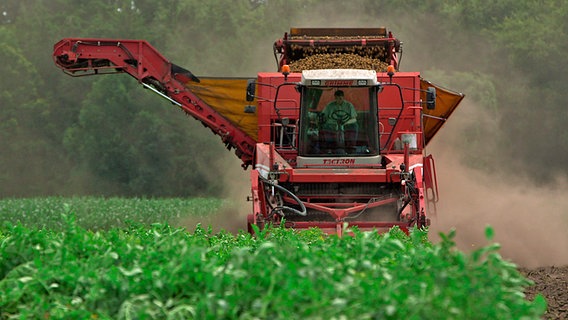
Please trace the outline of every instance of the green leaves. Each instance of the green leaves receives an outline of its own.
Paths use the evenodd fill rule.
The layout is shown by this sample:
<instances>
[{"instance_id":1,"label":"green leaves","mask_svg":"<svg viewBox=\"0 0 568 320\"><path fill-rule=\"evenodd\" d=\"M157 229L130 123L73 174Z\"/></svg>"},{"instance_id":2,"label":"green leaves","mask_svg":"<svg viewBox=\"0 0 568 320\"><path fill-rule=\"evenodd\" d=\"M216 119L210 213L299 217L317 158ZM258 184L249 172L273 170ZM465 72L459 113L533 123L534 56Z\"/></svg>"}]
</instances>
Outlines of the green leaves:
<instances>
[{"instance_id":1,"label":"green leaves","mask_svg":"<svg viewBox=\"0 0 568 320\"><path fill-rule=\"evenodd\" d=\"M487 226L485 230L485 234L486 238L488 241L492 241L494 237L494 231L492 227L491 226Z\"/></svg>"},{"instance_id":2,"label":"green leaves","mask_svg":"<svg viewBox=\"0 0 568 320\"><path fill-rule=\"evenodd\" d=\"M199 226L193 234L161 224L95 232L79 228L71 218L66 228L61 232L25 228L19 225L4 228L1 233L0 288L0 319L12 317L66 317L132 319L201 318L248 319L258 318L395 319L405 318L414 319L537 319L546 309L546 301L540 296L532 302L524 301L523 288L530 283L518 273L514 264L502 260L495 245L480 249L470 256L457 251L451 242L452 233L439 246L427 242L427 232L413 229L408 236L396 228L384 235L354 230L352 237L326 236L316 229L300 232L288 229L274 228L258 231L262 238L242 233L235 236L222 232L215 235Z\"/></svg>"},{"instance_id":3,"label":"green leaves","mask_svg":"<svg viewBox=\"0 0 568 320\"><path fill-rule=\"evenodd\" d=\"M352 229L352 236L341 238L325 235L318 228L302 231L280 228L255 229L256 236L241 232L235 235L224 232L214 234L211 228L198 224L193 233L167 224L192 215L204 215L220 208L223 201L212 199L167 200L78 198L46 198L42 199L0 199L0 213L7 222L0 230L0 311L0 319L15 317L39 318L47 313L54 317L62 317L135 319L143 316L150 319L177 318L206 318L245 319L260 318L409 319L537 319L546 309L546 301L540 296L529 303L522 292L531 282L520 275L516 266L499 255L499 244L493 243L494 231L490 226L485 231L489 244L468 254L458 251L454 242L455 230L442 235L440 244L429 243L427 230L412 229L408 235L395 227L386 235Z\"/></svg>"},{"instance_id":4,"label":"green leaves","mask_svg":"<svg viewBox=\"0 0 568 320\"><path fill-rule=\"evenodd\" d=\"M190 218L198 220L214 213L226 206L232 206L229 202L220 199L210 198L194 198L190 199L172 198L168 199L118 198L80 197L67 198L59 197L47 197L45 198L11 199L0 199L0 214L3 223L20 224L36 229L46 228L56 231L64 231L69 225L73 225L92 230L96 230L116 228L122 228L132 225L149 225L153 223L168 223L172 225L184 225L184 220Z\"/></svg>"}]
</instances>

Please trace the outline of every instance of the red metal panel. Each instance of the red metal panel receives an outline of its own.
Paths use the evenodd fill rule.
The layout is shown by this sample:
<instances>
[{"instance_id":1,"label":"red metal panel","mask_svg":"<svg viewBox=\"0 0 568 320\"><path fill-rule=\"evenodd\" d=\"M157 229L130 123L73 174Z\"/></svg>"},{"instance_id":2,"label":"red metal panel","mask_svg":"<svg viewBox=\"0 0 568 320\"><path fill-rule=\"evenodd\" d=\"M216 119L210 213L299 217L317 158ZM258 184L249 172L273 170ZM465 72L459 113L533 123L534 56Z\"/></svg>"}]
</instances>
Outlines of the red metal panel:
<instances>
[{"instance_id":1,"label":"red metal panel","mask_svg":"<svg viewBox=\"0 0 568 320\"><path fill-rule=\"evenodd\" d=\"M285 117L298 121L299 115L299 93L295 91L294 85L283 86L277 91L277 87L286 81L292 83L300 82L301 74L295 73L289 74L286 80L283 74L274 72L270 73L260 72L257 77L258 114L259 130L259 137L258 142L267 143L271 142L272 136L271 132L273 123L278 119Z\"/></svg>"}]
</instances>

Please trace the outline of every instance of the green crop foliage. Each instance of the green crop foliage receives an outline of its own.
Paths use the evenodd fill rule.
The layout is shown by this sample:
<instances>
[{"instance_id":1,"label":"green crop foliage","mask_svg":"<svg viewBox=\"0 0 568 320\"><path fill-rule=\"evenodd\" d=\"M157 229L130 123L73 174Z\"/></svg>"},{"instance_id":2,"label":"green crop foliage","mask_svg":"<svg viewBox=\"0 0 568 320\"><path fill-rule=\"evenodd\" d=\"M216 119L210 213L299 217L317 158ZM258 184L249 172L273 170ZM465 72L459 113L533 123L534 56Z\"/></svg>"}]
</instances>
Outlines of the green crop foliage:
<instances>
[{"instance_id":1,"label":"green crop foliage","mask_svg":"<svg viewBox=\"0 0 568 320\"><path fill-rule=\"evenodd\" d=\"M77 216L67 213L55 230L7 222L0 230L0 319L273 319L540 319L546 308L546 302L541 295L533 301L526 300L522 292L531 283L519 273L515 265L501 258L498 245L492 243L469 254L458 251L453 241L454 233L443 235L440 244L429 243L426 230L412 230L408 236L396 228L385 234L350 230L351 236L341 238L325 235L318 228L300 232L288 229L272 228L260 231L256 237L244 232L234 235L223 231L215 234L210 229L199 226L191 233L184 229L172 227L166 223L136 224L103 230L87 229L79 225ZM492 236L493 231L488 229L487 236Z\"/></svg>"},{"instance_id":2,"label":"green crop foliage","mask_svg":"<svg viewBox=\"0 0 568 320\"><path fill-rule=\"evenodd\" d=\"M131 224L140 224L149 225L155 222L174 224L180 219L193 216L206 216L222 208L226 201L214 198L201 198L183 199L179 198L161 199L124 198L76 197L71 198L59 197L48 197L46 198L32 198L20 199L12 198L0 199L0 216L3 222L20 223L26 226L37 228L46 228L56 230L60 230L65 227L65 216L73 215L77 225L87 229L94 230L126 227Z\"/></svg>"}]
</instances>

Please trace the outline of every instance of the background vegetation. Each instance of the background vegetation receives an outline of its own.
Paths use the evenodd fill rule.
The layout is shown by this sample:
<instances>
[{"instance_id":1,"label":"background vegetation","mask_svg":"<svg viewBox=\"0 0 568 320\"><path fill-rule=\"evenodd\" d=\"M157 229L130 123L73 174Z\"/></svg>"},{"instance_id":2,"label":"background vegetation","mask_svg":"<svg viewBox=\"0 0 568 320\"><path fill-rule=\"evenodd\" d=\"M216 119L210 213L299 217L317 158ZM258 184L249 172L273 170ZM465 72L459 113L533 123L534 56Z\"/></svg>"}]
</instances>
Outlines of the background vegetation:
<instances>
[{"instance_id":1,"label":"background vegetation","mask_svg":"<svg viewBox=\"0 0 568 320\"><path fill-rule=\"evenodd\" d=\"M217 137L165 101L145 91L126 75L74 79L63 75L51 61L52 46L63 37L92 37L135 38L148 40L171 60L200 76L255 76L255 72L276 70L271 44L292 26L341 26L356 27L387 26L404 44L402 70L422 71L429 80L466 93L470 102L475 102L475 113L485 113L495 121L498 135L488 137L482 123L463 130L468 147L461 155L479 169L491 170L490 161L506 159L506 170L528 172L536 182L543 182L558 174L566 174L568 131L565 125L568 115L565 109L568 33L568 2L554 0L532 1L521 0L467 1L410 0L402 2L370 0L288 0L284 1L252 0L173 0L159 3L148 0L5 0L0 3L0 175L0 197L55 195L181 196L217 195L225 189L224 172L240 169L238 159L224 149Z\"/></svg>"}]
</instances>

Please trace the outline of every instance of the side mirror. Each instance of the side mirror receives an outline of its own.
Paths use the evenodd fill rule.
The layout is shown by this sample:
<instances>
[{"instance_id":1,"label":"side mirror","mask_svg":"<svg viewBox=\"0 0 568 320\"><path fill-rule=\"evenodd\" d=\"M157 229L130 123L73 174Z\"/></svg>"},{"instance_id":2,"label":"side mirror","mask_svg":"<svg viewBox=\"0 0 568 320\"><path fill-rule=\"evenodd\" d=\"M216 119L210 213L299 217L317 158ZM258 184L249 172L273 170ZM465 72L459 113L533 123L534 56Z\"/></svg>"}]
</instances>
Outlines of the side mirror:
<instances>
[{"instance_id":1,"label":"side mirror","mask_svg":"<svg viewBox=\"0 0 568 320\"><path fill-rule=\"evenodd\" d=\"M428 87L426 94L426 99L427 109L432 110L434 110L436 105L436 88L434 87Z\"/></svg>"},{"instance_id":2,"label":"side mirror","mask_svg":"<svg viewBox=\"0 0 568 320\"><path fill-rule=\"evenodd\" d=\"M249 79L247 83L246 94L246 101L254 101L256 92L255 93L256 88L256 84L255 79Z\"/></svg>"}]
</instances>

